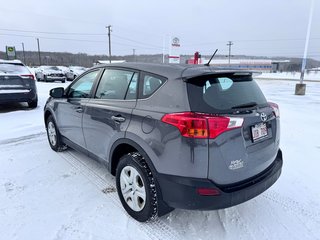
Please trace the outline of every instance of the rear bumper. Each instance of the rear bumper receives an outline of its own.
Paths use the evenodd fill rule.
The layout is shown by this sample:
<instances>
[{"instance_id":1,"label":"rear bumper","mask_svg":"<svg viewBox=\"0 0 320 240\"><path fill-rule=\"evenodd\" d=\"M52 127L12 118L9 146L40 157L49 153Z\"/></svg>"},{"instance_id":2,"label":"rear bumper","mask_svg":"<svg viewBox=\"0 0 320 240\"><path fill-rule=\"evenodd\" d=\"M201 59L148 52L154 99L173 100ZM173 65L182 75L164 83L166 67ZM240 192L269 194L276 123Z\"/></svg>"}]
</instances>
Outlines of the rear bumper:
<instances>
[{"instance_id":1,"label":"rear bumper","mask_svg":"<svg viewBox=\"0 0 320 240\"><path fill-rule=\"evenodd\" d=\"M16 91L12 89L10 93L1 92L1 89L0 92L0 103L4 103L23 102L30 102L37 99L37 95L36 90L32 89L24 89L23 91L20 89Z\"/></svg>"},{"instance_id":2,"label":"rear bumper","mask_svg":"<svg viewBox=\"0 0 320 240\"><path fill-rule=\"evenodd\" d=\"M281 173L283 163L281 150L279 150L276 158L269 168L256 176L241 182L231 185L218 185L207 179L199 179L175 176L162 174L158 174L157 179L159 183L163 199L170 207L185 209L193 209L210 210L226 208L242 203L255 197L265 191L277 181ZM202 196L197 193L197 188L213 188L218 190L221 194L214 196Z\"/></svg>"}]
</instances>

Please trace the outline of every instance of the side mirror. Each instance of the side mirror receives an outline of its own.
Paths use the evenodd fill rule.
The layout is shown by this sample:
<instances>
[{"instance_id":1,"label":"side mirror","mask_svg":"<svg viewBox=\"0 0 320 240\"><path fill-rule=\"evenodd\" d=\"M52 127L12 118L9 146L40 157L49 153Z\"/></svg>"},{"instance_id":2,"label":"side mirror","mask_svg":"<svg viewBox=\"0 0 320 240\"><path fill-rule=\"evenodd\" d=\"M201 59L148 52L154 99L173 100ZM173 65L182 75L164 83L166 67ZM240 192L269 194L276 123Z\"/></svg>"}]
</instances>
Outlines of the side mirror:
<instances>
[{"instance_id":1,"label":"side mirror","mask_svg":"<svg viewBox=\"0 0 320 240\"><path fill-rule=\"evenodd\" d=\"M60 98L64 97L64 88L62 87L57 87L59 88L54 88L50 90L49 95L54 98Z\"/></svg>"}]
</instances>

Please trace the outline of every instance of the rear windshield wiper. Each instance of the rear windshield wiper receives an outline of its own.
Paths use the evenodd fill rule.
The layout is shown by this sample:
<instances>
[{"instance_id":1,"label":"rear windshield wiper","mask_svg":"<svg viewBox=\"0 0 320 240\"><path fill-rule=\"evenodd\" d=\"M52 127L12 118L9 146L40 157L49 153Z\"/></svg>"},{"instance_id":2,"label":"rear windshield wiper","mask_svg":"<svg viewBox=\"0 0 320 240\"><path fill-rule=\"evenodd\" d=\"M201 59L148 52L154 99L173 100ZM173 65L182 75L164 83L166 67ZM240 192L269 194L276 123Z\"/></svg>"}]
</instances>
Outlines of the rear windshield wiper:
<instances>
[{"instance_id":1,"label":"rear windshield wiper","mask_svg":"<svg viewBox=\"0 0 320 240\"><path fill-rule=\"evenodd\" d=\"M248 108L252 108L257 106L258 104L255 102L250 102L248 103L247 103L239 105L232 107L232 109L237 109Z\"/></svg>"}]
</instances>

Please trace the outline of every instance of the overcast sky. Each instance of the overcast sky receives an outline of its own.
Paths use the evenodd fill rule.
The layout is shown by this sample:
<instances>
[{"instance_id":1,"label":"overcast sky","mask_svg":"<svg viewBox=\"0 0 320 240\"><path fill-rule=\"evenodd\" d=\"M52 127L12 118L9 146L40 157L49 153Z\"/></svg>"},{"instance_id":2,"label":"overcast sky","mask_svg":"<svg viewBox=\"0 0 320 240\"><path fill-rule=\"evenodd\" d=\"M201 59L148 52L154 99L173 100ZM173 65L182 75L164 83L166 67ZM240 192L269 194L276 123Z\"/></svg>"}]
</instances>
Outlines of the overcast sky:
<instances>
[{"instance_id":1,"label":"overcast sky","mask_svg":"<svg viewBox=\"0 0 320 240\"><path fill-rule=\"evenodd\" d=\"M112 55L119 55L132 54L134 48L137 54L162 53L164 43L167 53L169 44L169 36L176 36L180 38L181 54L193 54L196 50L204 54L212 54L217 47L220 54L228 54L227 41L233 41L232 54L245 54L245 55L302 57L303 53L311 4L311 0L204 0L200 1L182 0L134 0L116 0L112 1L104 0L92 0L88 1L74 0L14 0L8 1L2 0L0 11L0 50L4 51L6 45L15 46L17 50L22 50L21 42L25 43L25 50L37 50L36 37L40 38L41 51L61 51L77 53L79 52L91 54L106 54L108 50L107 33L106 25L112 25ZM310 57L320 59L320 0L315 0L310 42L308 53ZM53 34L39 32L49 32Z\"/></svg>"}]
</instances>

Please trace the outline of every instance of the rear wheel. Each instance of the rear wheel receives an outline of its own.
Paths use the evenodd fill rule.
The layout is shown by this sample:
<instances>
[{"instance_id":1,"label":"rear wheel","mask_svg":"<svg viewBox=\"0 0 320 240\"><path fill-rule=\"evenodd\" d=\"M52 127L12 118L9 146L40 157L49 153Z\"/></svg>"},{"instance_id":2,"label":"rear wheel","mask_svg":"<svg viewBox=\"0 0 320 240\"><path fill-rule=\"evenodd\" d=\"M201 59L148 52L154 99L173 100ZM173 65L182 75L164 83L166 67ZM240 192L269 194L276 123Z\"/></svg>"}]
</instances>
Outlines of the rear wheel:
<instances>
[{"instance_id":1,"label":"rear wheel","mask_svg":"<svg viewBox=\"0 0 320 240\"><path fill-rule=\"evenodd\" d=\"M50 115L47 120L46 124L47 128L46 127L47 133L47 135L50 146L53 150L58 152L66 149L66 145L63 144L61 138L61 136L54 120L52 116L53 115Z\"/></svg>"},{"instance_id":2,"label":"rear wheel","mask_svg":"<svg viewBox=\"0 0 320 240\"><path fill-rule=\"evenodd\" d=\"M37 99L30 101L32 102L28 102L29 109L30 108L36 108L38 104L38 99L36 98Z\"/></svg>"},{"instance_id":3,"label":"rear wheel","mask_svg":"<svg viewBox=\"0 0 320 240\"><path fill-rule=\"evenodd\" d=\"M138 221L143 222L157 218L158 206L158 199L155 182L151 172L145 161L139 153L135 152L134 153L130 153L122 157L121 158L117 167L116 176L116 181L117 191L120 199L123 206L130 216Z\"/></svg>"}]
</instances>

